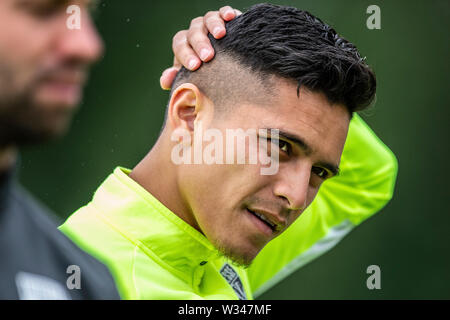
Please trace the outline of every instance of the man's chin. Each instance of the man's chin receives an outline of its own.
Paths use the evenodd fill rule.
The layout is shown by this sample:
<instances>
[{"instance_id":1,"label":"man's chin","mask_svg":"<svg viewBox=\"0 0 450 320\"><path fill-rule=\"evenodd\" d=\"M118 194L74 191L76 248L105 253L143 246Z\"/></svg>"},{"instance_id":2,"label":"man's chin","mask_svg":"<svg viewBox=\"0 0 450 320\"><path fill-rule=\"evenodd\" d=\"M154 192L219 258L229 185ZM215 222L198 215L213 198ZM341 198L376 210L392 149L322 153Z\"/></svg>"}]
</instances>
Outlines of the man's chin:
<instances>
[{"instance_id":1,"label":"man's chin","mask_svg":"<svg viewBox=\"0 0 450 320\"><path fill-rule=\"evenodd\" d=\"M66 134L70 126L74 114L77 109L82 96L80 86L63 87L48 85L36 85L31 87L23 93L12 95L0 101L0 105L2 113L0 119L0 146L13 145L19 146L32 145L48 142L60 138Z\"/></svg>"},{"instance_id":2,"label":"man's chin","mask_svg":"<svg viewBox=\"0 0 450 320\"><path fill-rule=\"evenodd\" d=\"M68 132L70 127L73 115L73 112L64 112L54 116L46 121L45 120L42 122L40 127L36 127L34 131L34 135L36 136L36 143L42 143L60 139Z\"/></svg>"},{"instance_id":3,"label":"man's chin","mask_svg":"<svg viewBox=\"0 0 450 320\"><path fill-rule=\"evenodd\" d=\"M56 141L60 139L65 135L68 130L69 126L61 127L63 126L57 128L53 127L49 128L37 128L30 132L24 132L20 135L16 135L14 140L14 144L18 146L30 146L42 144L51 142Z\"/></svg>"},{"instance_id":4,"label":"man's chin","mask_svg":"<svg viewBox=\"0 0 450 320\"><path fill-rule=\"evenodd\" d=\"M31 111L29 116L22 114L20 117L10 118L7 124L3 125L1 131L1 138L0 144L7 145L27 146L40 144L50 142L59 139L65 135L69 129L73 115L72 111L58 109L44 112L43 110L32 112Z\"/></svg>"},{"instance_id":5,"label":"man's chin","mask_svg":"<svg viewBox=\"0 0 450 320\"><path fill-rule=\"evenodd\" d=\"M254 259L259 252L259 251L256 253L242 252L242 248L235 249L224 245L218 245L220 246L215 245L218 251L220 256L224 257L230 261L234 265L238 267L245 268L249 268Z\"/></svg>"},{"instance_id":6,"label":"man's chin","mask_svg":"<svg viewBox=\"0 0 450 320\"><path fill-rule=\"evenodd\" d=\"M32 108L30 108L31 113L33 113L38 121L34 129L38 135L41 135L44 139L49 140L58 139L66 134L70 126L73 117L78 108L81 99L78 96L65 99L57 96L52 97L48 96L47 99L33 99Z\"/></svg>"}]
</instances>

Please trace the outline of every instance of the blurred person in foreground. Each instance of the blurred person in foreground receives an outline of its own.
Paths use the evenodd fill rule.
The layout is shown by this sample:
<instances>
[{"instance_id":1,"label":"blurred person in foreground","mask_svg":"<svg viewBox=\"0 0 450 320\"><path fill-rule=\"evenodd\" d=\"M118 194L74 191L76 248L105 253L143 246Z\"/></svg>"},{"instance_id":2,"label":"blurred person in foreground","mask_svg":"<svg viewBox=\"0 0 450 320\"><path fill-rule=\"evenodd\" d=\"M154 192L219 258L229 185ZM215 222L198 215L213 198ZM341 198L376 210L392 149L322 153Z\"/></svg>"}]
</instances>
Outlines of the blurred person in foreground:
<instances>
[{"instance_id":1,"label":"blurred person in foreground","mask_svg":"<svg viewBox=\"0 0 450 320\"><path fill-rule=\"evenodd\" d=\"M354 45L341 37L329 26L307 12L290 7L262 4L251 7L248 11L226 24L226 36L218 40L209 35L200 20L192 20L204 33L197 43L211 43L215 52L214 58L195 71L175 68L167 70L161 79L162 87L172 86L162 131L157 141L145 158L131 170L118 166L96 191L91 202L74 213L59 229L110 268L123 299L251 299L257 297L296 270L333 247L355 227L384 207L392 197L397 171L396 157L376 136L356 113L370 105L375 97L376 82L374 73L361 57ZM267 175L261 173L268 163L225 162L218 156L230 151L222 139L231 130L253 130L259 131L257 151L278 163L278 170ZM185 33L175 37L173 46L176 60L186 63L200 51L198 46L187 44ZM195 161L196 148L209 151L214 161L206 162L205 152ZM253 146L244 139L244 159L248 159ZM212 134L206 139L201 135L207 131ZM207 142L216 141L214 149Z\"/></svg>"},{"instance_id":2,"label":"blurred person in foreground","mask_svg":"<svg viewBox=\"0 0 450 320\"><path fill-rule=\"evenodd\" d=\"M82 97L82 88L87 78L89 66L102 56L103 44L91 19L90 10L95 9L96 3L89 1L30 0L1 0L0 5L0 299L118 299L119 295L113 279L105 266L80 249L58 230L49 210L37 201L15 181L18 166L17 152L20 147L45 143L49 140L63 136ZM72 30L65 26L69 16L66 11L70 5L77 5L81 10L81 28ZM205 20L220 27L223 21L217 12L214 17ZM227 17L231 19L235 13L228 7Z\"/></svg>"}]
</instances>

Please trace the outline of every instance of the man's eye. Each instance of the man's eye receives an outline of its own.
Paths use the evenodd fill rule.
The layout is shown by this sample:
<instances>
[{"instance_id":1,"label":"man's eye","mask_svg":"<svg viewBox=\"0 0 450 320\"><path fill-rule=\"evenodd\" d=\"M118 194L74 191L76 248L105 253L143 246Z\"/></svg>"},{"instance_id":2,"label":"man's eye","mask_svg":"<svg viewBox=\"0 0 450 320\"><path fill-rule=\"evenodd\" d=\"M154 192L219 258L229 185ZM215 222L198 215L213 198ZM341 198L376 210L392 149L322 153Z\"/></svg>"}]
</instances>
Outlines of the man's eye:
<instances>
[{"instance_id":1,"label":"man's eye","mask_svg":"<svg viewBox=\"0 0 450 320\"><path fill-rule=\"evenodd\" d=\"M273 140L273 141L277 146L278 144L279 149L285 153L289 155L290 153L291 155L291 148L290 144L285 141L281 140Z\"/></svg>"},{"instance_id":2,"label":"man's eye","mask_svg":"<svg viewBox=\"0 0 450 320\"><path fill-rule=\"evenodd\" d=\"M324 179L325 180L329 175L328 171L326 169L319 167L313 167L312 169L313 173L314 173L322 179Z\"/></svg>"}]
</instances>

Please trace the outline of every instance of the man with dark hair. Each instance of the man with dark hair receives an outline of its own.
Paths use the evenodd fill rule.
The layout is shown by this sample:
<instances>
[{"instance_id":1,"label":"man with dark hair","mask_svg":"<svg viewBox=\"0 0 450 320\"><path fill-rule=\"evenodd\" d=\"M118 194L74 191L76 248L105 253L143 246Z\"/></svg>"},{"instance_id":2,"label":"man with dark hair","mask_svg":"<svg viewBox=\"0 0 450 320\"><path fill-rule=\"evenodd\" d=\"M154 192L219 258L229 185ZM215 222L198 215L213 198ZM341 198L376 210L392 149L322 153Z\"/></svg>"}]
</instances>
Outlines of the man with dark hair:
<instances>
[{"instance_id":1,"label":"man with dark hair","mask_svg":"<svg viewBox=\"0 0 450 320\"><path fill-rule=\"evenodd\" d=\"M119 299L118 293L113 280L106 267L80 249L56 229L56 225L45 208L14 181L18 146L38 144L63 135L68 127L72 115L81 98L82 87L87 74L88 67L102 55L103 45L90 18L88 1L76 1L71 3L78 5L83 16L83 28L78 31L67 30L65 22L68 16L65 11L70 1L49 1L5 0L0 2L0 278L0 299Z\"/></svg>"},{"instance_id":2,"label":"man with dark hair","mask_svg":"<svg viewBox=\"0 0 450 320\"><path fill-rule=\"evenodd\" d=\"M192 72L182 68L175 79L166 112L166 120L160 137L147 156L132 170L118 167L99 188L90 203L75 212L60 229L87 251L91 253L110 267L122 296L131 299L248 299L259 295L292 272L333 247L354 227L381 209L392 196L397 167L396 158L354 112L371 104L375 94L375 76L354 47L327 25L307 12L289 7L262 4L257 5L227 24L227 35L220 40L209 37L216 54L214 59Z\"/></svg>"},{"instance_id":3,"label":"man with dark hair","mask_svg":"<svg viewBox=\"0 0 450 320\"><path fill-rule=\"evenodd\" d=\"M104 47L90 16L90 9L95 4L88 0L71 1L49 0L1 0L0 5L0 299L118 299L119 297L113 278L105 266L79 248L58 230L50 212L15 182L18 148L32 144L40 144L63 135L67 129L81 97L89 66L101 56ZM82 24L80 30L71 30L66 27L68 5L76 5L80 10ZM220 27L223 22L217 11L204 21ZM228 6L220 11L230 19L235 15Z\"/></svg>"}]
</instances>

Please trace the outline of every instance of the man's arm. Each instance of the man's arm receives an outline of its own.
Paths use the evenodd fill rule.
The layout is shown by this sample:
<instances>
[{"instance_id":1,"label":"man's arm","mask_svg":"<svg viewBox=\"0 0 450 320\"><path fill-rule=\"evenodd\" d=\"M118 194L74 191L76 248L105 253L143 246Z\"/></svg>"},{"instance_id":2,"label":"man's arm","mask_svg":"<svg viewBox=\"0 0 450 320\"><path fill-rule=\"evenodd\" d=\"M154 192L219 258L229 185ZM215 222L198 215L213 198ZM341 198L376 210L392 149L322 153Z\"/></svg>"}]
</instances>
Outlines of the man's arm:
<instances>
[{"instance_id":1,"label":"man's arm","mask_svg":"<svg viewBox=\"0 0 450 320\"><path fill-rule=\"evenodd\" d=\"M305 212L280 236L273 240L262 250L248 270L250 284L255 297L260 295L292 273L334 247L338 242L356 226L383 208L392 197L397 173L398 164L395 156L356 113L351 122L348 135L341 160L341 171L340 175L323 183L316 198Z\"/></svg>"}]
</instances>

